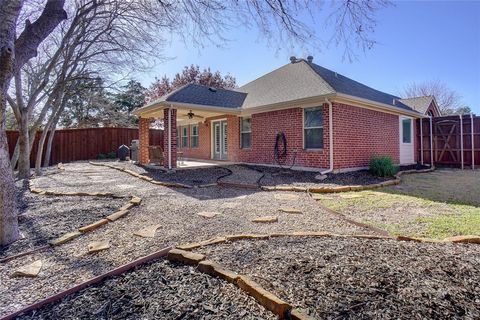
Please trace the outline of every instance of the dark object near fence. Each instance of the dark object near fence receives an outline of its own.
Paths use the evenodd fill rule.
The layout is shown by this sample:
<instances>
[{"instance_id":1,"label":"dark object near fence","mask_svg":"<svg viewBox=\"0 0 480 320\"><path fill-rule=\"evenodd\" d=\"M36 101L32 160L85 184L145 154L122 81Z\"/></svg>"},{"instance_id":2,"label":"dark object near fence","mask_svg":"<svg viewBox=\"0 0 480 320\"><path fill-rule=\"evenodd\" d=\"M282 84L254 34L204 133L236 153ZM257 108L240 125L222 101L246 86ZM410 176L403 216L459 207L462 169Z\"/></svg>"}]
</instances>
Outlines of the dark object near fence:
<instances>
[{"instance_id":1,"label":"dark object near fence","mask_svg":"<svg viewBox=\"0 0 480 320\"><path fill-rule=\"evenodd\" d=\"M97 159L101 153L106 158L109 153L113 153L115 159L117 147L123 144L128 146L132 140L139 138L139 132L138 128L85 128L81 129L70 129L56 130L52 146L50 165L56 164L60 162L65 163L75 161ZM150 133L149 140L151 144L163 146L163 130L154 129L150 129ZM18 135L18 131L7 131L7 137L10 155L13 154ZM41 132L37 132L33 146L31 156L31 166L34 168L38 143Z\"/></svg>"},{"instance_id":2,"label":"dark object near fence","mask_svg":"<svg viewBox=\"0 0 480 320\"><path fill-rule=\"evenodd\" d=\"M123 144L118 148L117 153L117 155L120 161L126 161L126 159L129 155L130 151L130 148L127 146Z\"/></svg>"}]
</instances>

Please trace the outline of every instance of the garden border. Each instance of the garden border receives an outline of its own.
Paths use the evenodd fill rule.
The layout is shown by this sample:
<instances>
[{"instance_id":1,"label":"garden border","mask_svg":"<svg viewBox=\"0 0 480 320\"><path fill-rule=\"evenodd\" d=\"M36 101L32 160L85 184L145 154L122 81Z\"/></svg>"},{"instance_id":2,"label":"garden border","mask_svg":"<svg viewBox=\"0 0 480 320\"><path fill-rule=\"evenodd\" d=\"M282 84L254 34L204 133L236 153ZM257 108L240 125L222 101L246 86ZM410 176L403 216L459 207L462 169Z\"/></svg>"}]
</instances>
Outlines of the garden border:
<instances>
[{"instance_id":1,"label":"garden border","mask_svg":"<svg viewBox=\"0 0 480 320\"><path fill-rule=\"evenodd\" d=\"M182 188L187 188L189 189L194 187L186 184L170 182L165 182L154 180L154 179L147 176L142 175L134 171L128 169L117 167L117 166L106 163L101 163L89 161L89 165L90 164L94 166L102 166L106 167L130 174L130 175L143 180L150 183L167 187Z\"/></svg>"}]
</instances>

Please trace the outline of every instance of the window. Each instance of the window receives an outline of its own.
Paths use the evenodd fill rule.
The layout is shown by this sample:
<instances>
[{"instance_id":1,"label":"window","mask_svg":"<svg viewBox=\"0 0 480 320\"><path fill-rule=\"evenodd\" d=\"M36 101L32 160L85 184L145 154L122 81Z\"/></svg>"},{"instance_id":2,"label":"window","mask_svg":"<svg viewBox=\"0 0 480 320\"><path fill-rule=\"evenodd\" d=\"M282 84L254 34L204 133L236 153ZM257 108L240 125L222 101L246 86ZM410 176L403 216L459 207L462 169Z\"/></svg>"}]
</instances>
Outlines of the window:
<instances>
[{"instance_id":1,"label":"window","mask_svg":"<svg viewBox=\"0 0 480 320\"><path fill-rule=\"evenodd\" d=\"M308 108L304 109L304 149L319 149L323 148L323 107L315 107L313 108Z\"/></svg>"},{"instance_id":2,"label":"window","mask_svg":"<svg viewBox=\"0 0 480 320\"><path fill-rule=\"evenodd\" d=\"M199 142L198 133L198 124L193 124L195 125L191 125L190 132L190 147L193 148L197 148L198 146L198 140Z\"/></svg>"},{"instance_id":3,"label":"window","mask_svg":"<svg viewBox=\"0 0 480 320\"><path fill-rule=\"evenodd\" d=\"M405 143L411 143L412 137L412 120L410 119L402 119L402 142Z\"/></svg>"},{"instance_id":4,"label":"window","mask_svg":"<svg viewBox=\"0 0 480 320\"><path fill-rule=\"evenodd\" d=\"M184 148L188 147L188 126L185 126L181 127L181 147Z\"/></svg>"},{"instance_id":5,"label":"window","mask_svg":"<svg viewBox=\"0 0 480 320\"><path fill-rule=\"evenodd\" d=\"M246 118L242 117L241 119L240 117L240 141L241 145L240 145L242 149L246 149L251 148L251 118Z\"/></svg>"}]
</instances>

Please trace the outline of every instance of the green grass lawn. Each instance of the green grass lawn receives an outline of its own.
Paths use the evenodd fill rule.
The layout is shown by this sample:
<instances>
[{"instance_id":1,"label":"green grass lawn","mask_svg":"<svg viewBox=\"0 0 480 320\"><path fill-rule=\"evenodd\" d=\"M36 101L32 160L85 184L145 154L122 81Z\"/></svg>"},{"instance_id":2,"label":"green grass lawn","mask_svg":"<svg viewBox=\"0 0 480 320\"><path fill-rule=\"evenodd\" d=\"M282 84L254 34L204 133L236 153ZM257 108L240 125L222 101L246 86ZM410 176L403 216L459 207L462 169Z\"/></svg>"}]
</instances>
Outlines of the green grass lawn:
<instances>
[{"instance_id":1,"label":"green grass lawn","mask_svg":"<svg viewBox=\"0 0 480 320\"><path fill-rule=\"evenodd\" d=\"M397 186L379 189L372 191L353 192L333 195L325 195L321 200L327 207L348 215L354 219L368 223L387 230L394 235L402 235L442 239L447 237L461 235L480 235L480 172L442 169L431 173L406 175L402 177L402 184Z\"/></svg>"}]
</instances>

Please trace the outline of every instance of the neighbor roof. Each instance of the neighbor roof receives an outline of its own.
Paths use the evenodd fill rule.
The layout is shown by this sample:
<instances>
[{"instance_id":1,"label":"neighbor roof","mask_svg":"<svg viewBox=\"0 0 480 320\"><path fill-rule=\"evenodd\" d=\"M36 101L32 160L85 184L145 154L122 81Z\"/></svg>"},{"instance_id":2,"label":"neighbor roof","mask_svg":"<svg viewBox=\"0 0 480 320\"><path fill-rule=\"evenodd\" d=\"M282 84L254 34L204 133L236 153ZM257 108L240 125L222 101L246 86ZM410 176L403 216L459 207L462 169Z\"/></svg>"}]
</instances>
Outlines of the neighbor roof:
<instances>
[{"instance_id":1,"label":"neighbor roof","mask_svg":"<svg viewBox=\"0 0 480 320\"><path fill-rule=\"evenodd\" d=\"M213 88L206 86L195 84L188 84L169 95L166 96L165 101L172 102L184 103L218 107L229 108L240 108L242 105L247 95L246 93L225 89Z\"/></svg>"},{"instance_id":2,"label":"neighbor roof","mask_svg":"<svg viewBox=\"0 0 480 320\"><path fill-rule=\"evenodd\" d=\"M399 100L406 105L419 112L423 114L426 114L428 109L433 101L434 101L434 97L432 96L420 96L422 97L418 97L403 99Z\"/></svg>"}]
</instances>

